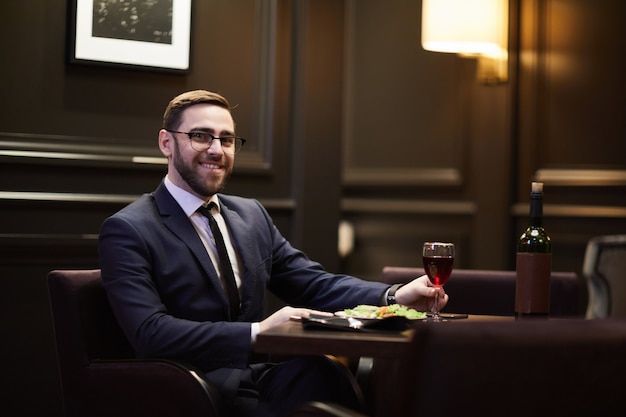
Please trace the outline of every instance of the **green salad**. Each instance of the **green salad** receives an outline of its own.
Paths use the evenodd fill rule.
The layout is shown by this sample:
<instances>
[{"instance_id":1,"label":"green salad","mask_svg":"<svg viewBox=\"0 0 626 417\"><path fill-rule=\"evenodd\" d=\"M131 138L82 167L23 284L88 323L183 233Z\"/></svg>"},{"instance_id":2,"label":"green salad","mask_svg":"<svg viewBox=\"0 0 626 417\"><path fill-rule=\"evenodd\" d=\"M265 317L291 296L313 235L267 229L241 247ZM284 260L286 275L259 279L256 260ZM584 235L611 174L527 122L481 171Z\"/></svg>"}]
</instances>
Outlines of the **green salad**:
<instances>
[{"instance_id":1,"label":"green salad","mask_svg":"<svg viewBox=\"0 0 626 417\"><path fill-rule=\"evenodd\" d=\"M414 309L398 304L393 304L388 306L359 305L351 309L345 309L343 312L345 316L350 317L368 319L384 318L388 317L397 316L405 317L409 319L421 319L426 318L426 312L419 312Z\"/></svg>"}]
</instances>

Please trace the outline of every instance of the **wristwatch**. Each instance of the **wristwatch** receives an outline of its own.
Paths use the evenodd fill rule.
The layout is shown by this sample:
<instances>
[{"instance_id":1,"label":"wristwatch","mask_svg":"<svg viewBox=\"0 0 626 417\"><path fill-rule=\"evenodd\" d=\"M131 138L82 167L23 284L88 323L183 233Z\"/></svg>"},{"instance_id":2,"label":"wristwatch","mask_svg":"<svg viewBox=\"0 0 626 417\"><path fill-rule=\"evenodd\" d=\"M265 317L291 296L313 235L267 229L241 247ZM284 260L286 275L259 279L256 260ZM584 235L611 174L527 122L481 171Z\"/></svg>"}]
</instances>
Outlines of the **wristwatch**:
<instances>
[{"instance_id":1,"label":"wristwatch","mask_svg":"<svg viewBox=\"0 0 626 417\"><path fill-rule=\"evenodd\" d=\"M385 304L388 306L394 304L396 304L396 299L395 295L398 289L404 285L405 284L393 284L387 291L384 298L385 298Z\"/></svg>"}]
</instances>

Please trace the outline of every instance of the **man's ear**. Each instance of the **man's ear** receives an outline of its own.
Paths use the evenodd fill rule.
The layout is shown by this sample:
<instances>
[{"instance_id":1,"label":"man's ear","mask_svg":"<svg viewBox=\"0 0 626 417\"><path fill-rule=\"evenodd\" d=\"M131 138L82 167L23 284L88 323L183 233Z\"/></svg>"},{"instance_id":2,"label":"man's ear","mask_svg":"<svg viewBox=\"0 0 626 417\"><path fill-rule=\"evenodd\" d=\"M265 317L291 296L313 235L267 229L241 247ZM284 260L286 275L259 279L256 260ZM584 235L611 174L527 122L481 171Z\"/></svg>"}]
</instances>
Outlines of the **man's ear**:
<instances>
[{"instance_id":1,"label":"man's ear","mask_svg":"<svg viewBox=\"0 0 626 417\"><path fill-rule=\"evenodd\" d=\"M166 130L162 129L159 132L158 143L159 141L159 147L163 155L167 157L171 156L173 152L173 147L175 146L173 137L172 137L171 133Z\"/></svg>"}]
</instances>

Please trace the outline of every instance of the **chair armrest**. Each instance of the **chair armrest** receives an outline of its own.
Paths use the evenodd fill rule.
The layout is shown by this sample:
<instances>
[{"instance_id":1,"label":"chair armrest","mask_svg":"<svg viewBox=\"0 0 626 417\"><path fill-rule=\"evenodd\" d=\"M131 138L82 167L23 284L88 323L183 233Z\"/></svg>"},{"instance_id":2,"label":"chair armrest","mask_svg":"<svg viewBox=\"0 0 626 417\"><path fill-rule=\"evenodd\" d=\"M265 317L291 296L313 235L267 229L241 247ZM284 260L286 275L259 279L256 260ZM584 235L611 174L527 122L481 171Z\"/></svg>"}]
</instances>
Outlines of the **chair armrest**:
<instances>
[{"instance_id":1,"label":"chair armrest","mask_svg":"<svg viewBox=\"0 0 626 417\"><path fill-rule=\"evenodd\" d=\"M220 415L220 396L213 385L203 377L200 372L180 362L163 359L130 359L128 360L94 360L82 371L86 373L87 384L82 388L80 408L83 414L93 416L135 416L139 415L162 416L180 415L204 417Z\"/></svg>"},{"instance_id":2,"label":"chair armrest","mask_svg":"<svg viewBox=\"0 0 626 417\"><path fill-rule=\"evenodd\" d=\"M288 417L366 417L365 415L360 413L332 403L312 402L299 407L288 414Z\"/></svg>"}]
</instances>

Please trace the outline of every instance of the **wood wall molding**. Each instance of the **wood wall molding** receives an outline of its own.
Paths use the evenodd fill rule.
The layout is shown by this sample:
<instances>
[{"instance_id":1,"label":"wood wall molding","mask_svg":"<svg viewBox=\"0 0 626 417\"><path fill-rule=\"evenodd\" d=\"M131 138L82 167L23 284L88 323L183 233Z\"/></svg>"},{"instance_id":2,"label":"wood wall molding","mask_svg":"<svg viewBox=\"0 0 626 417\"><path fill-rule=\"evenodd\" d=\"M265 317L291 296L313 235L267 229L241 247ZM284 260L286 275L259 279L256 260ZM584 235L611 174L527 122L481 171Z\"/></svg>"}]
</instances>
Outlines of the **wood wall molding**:
<instances>
[{"instance_id":1,"label":"wood wall molding","mask_svg":"<svg viewBox=\"0 0 626 417\"><path fill-rule=\"evenodd\" d=\"M343 185L348 186L370 187L393 186L460 186L464 182L460 171L455 168L422 168L408 169L386 168L377 169L375 168L352 168L344 171L342 181Z\"/></svg>"},{"instance_id":2,"label":"wood wall molding","mask_svg":"<svg viewBox=\"0 0 626 417\"><path fill-rule=\"evenodd\" d=\"M544 217L579 218L619 218L626 219L626 207L614 206L585 205L579 204L544 204L543 209ZM518 217L528 217L529 209L529 204L519 203L514 205L511 210L512 215Z\"/></svg>"},{"instance_id":3,"label":"wood wall molding","mask_svg":"<svg viewBox=\"0 0 626 417\"><path fill-rule=\"evenodd\" d=\"M142 146L130 143L124 139L106 139L93 137L62 135L54 135L14 132L0 132L0 160L4 163L33 164L57 164L65 166L95 166L114 169L122 168L135 168L151 170L155 169L162 170L167 161L160 153L156 146ZM260 153L246 152L242 150L237 156L237 173L267 173L271 167L270 161Z\"/></svg>"},{"instance_id":4,"label":"wood wall molding","mask_svg":"<svg viewBox=\"0 0 626 417\"><path fill-rule=\"evenodd\" d=\"M140 195L102 194L76 193L46 192L0 191L0 202L5 201L23 201L73 203L121 204L129 204L137 199ZM269 210L294 210L296 206L295 200L289 198L279 199L267 198L263 199L259 197L258 201Z\"/></svg>"},{"instance_id":5,"label":"wood wall molding","mask_svg":"<svg viewBox=\"0 0 626 417\"><path fill-rule=\"evenodd\" d=\"M134 201L139 195L98 194L77 193L43 192L2 191L0 191L0 201L5 200L39 201L42 202L57 202L80 203L94 203L105 204L109 203L120 204L128 204Z\"/></svg>"},{"instance_id":6,"label":"wood wall molding","mask_svg":"<svg viewBox=\"0 0 626 417\"><path fill-rule=\"evenodd\" d=\"M611 187L616 186L626 186L626 170L610 169L547 169L543 168L536 171L534 175L535 180L539 182L543 182L549 185L560 186L607 186Z\"/></svg>"},{"instance_id":7,"label":"wood wall molding","mask_svg":"<svg viewBox=\"0 0 626 417\"><path fill-rule=\"evenodd\" d=\"M373 214L397 214L402 213L406 214L433 215L472 216L476 214L477 208L476 203L469 201L435 201L431 200L425 201L403 200L376 199L345 198L341 200L341 211L347 213L354 212Z\"/></svg>"}]
</instances>

